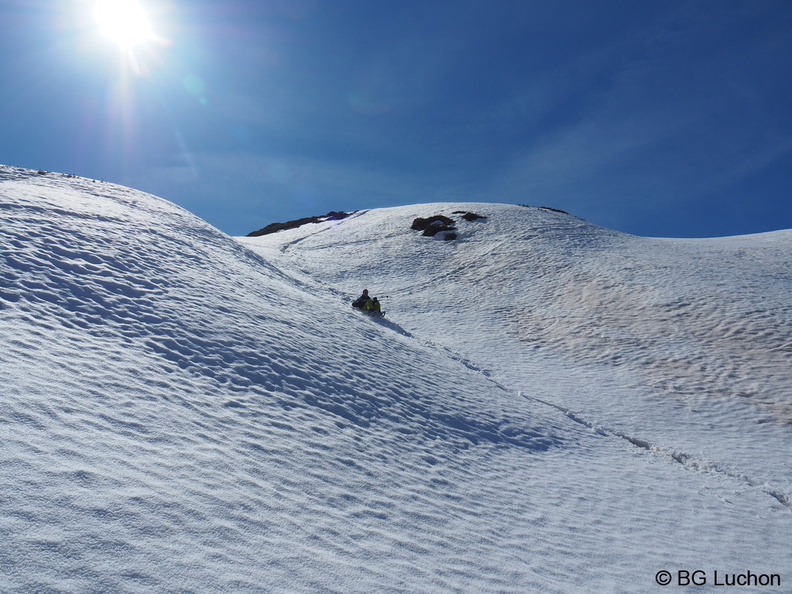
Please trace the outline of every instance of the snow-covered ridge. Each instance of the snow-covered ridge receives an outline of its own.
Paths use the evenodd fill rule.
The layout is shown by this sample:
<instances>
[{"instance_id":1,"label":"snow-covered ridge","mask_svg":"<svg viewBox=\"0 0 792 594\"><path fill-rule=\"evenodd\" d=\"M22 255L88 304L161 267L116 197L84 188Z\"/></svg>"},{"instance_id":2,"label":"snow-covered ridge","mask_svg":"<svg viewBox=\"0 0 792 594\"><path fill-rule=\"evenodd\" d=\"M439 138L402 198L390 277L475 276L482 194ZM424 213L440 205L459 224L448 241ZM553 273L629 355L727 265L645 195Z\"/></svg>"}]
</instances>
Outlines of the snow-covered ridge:
<instances>
[{"instance_id":1,"label":"snow-covered ridge","mask_svg":"<svg viewBox=\"0 0 792 594\"><path fill-rule=\"evenodd\" d=\"M0 166L0 386L0 591L399 592L652 591L659 568L696 567L783 572L792 517L782 500L790 485L785 399L790 382L777 367L788 362L789 342L782 341L788 273L776 259L788 254L789 234L704 242L713 259L740 251L758 279L775 278L760 301L732 276L707 277L708 260L680 273L676 260L653 275L644 254L699 250L698 243L634 239L559 213L505 205L463 205L489 217L460 226L456 242L435 241L409 230L410 216L428 216L455 204L374 210L257 239L230 238L177 206L138 191L90 180ZM734 292L735 311L749 313L746 330L760 335L759 342L726 340L684 380L706 386L725 356L733 366L733 385L744 386L744 361L764 364L764 382L748 397L728 393L714 406L712 390L683 392L651 384L676 373L655 370L657 345L640 343L662 323L637 320L634 314L653 311L640 289L660 291L671 284L713 295ZM364 284L385 299L388 316L379 322L352 311L348 304ZM662 454L668 451L715 465L717 472L697 472ZM690 316L694 341L706 323L725 312L720 300L713 312ZM641 297L623 320L613 312L635 294ZM636 447L621 436L646 440L662 453ZM581 310L590 318L589 326L574 318ZM622 353L618 363L598 350ZM783 321L771 325L766 309Z\"/></svg>"},{"instance_id":2,"label":"snow-covered ridge","mask_svg":"<svg viewBox=\"0 0 792 594\"><path fill-rule=\"evenodd\" d=\"M389 294L392 307L409 331L456 349L513 389L529 392L536 362L546 355L556 366L559 355L573 368L596 369L607 386L617 378L621 386L617 399L580 387L573 394L554 393L548 400L607 422L630 435L640 435L669 449L682 448L769 479L782 463L785 477L792 477L792 463L780 456L762 464L757 453L769 446L783 449L792 414L792 304L788 299L792 286L792 230L748 236L692 240L640 238L602 228L572 216L539 208L477 203L441 203L375 210L339 223L309 226L269 237L244 239L244 243L286 266L302 269L315 281L352 293L361 279ZM458 218L458 238L452 242L435 242L407 229L413 218L467 211L479 213L488 218L467 222ZM658 406L669 406L669 414L684 416L668 424L666 414L654 423ZM724 444L725 434L735 430L735 441ZM783 488L792 494L792 481L785 479ZM709 436L690 439L690 432Z\"/></svg>"}]
</instances>

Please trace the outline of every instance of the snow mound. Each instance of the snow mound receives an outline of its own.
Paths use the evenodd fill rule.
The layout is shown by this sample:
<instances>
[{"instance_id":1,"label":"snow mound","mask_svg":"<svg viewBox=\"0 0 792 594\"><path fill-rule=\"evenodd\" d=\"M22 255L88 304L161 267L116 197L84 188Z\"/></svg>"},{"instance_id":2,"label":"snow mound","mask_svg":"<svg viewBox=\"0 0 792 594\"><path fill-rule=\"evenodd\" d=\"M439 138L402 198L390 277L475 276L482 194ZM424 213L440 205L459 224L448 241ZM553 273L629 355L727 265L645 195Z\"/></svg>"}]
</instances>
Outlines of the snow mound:
<instances>
[{"instance_id":1,"label":"snow mound","mask_svg":"<svg viewBox=\"0 0 792 594\"><path fill-rule=\"evenodd\" d=\"M473 448L511 446L536 456L564 442L556 423L510 406L510 395L473 371L421 348L403 336L310 293L301 284L191 214L160 199L130 189L78 178L6 168L0 171L0 209L3 215L0 303L4 434L1 464L4 488L2 589L122 590L121 584L168 589L256 589L257 581L306 588L326 572L338 578L335 557L377 556L376 546L390 550L401 537L371 526L400 513L398 499L412 496L427 501L447 493L453 509L454 489L432 469ZM353 579L380 580L360 559ZM324 556L312 549L339 534ZM241 578L252 565L263 568L251 582ZM426 521L444 523L437 510L426 510ZM410 486L420 468L424 484ZM421 525L404 516L398 523Z\"/></svg>"}]
</instances>

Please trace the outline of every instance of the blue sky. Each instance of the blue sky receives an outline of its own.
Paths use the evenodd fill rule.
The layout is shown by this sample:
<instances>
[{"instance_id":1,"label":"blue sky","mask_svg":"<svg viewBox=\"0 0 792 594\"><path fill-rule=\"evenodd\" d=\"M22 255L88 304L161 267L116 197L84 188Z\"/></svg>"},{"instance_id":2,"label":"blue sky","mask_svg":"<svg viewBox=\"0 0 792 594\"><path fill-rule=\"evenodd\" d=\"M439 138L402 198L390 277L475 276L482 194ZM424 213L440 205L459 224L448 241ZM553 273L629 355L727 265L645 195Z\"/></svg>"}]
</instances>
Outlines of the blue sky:
<instances>
[{"instance_id":1,"label":"blue sky","mask_svg":"<svg viewBox=\"0 0 792 594\"><path fill-rule=\"evenodd\" d=\"M647 236L706 237L792 228L792 8L788 0L713 1L453 0L146 0L145 7L157 39L123 50L96 29L92 0L8 0L0 8L0 74L4 89L0 110L0 163L67 173L125 184L170 199L231 235L243 235L268 223L328 212L436 201L491 201L555 207L605 227Z\"/></svg>"}]
</instances>

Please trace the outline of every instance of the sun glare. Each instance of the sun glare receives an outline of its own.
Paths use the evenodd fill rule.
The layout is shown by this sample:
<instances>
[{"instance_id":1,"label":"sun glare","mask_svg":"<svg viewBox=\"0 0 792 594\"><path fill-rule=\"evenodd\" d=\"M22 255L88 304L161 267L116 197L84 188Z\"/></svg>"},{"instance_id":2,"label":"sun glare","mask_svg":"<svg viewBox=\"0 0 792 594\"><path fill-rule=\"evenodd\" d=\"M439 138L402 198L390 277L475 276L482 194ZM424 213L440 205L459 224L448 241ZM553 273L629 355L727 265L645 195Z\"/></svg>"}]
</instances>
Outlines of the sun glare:
<instances>
[{"instance_id":1,"label":"sun glare","mask_svg":"<svg viewBox=\"0 0 792 594\"><path fill-rule=\"evenodd\" d=\"M126 50L154 39L154 35L149 18L144 8L138 0L96 0L94 7L94 17L101 34Z\"/></svg>"}]
</instances>

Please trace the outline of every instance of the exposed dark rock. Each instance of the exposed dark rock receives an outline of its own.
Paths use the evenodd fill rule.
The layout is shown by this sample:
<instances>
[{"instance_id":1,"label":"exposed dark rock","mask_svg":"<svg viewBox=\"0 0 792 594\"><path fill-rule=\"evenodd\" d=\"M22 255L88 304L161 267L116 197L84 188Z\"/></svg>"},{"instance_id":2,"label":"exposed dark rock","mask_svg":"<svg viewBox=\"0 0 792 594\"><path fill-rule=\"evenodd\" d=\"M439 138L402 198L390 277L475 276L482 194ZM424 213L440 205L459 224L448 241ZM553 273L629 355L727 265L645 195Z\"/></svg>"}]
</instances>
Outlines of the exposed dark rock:
<instances>
[{"instance_id":1,"label":"exposed dark rock","mask_svg":"<svg viewBox=\"0 0 792 594\"><path fill-rule=\"evenodd\" d=\"M345 218L352 214L341 211L331 211L325 215L308 217L302 218L282 223L278 222L272 223L257 231L252 232L247 235L249 237L255 237L269 234L284 230L296 228L309 223L316 223L331 220L340 220Z\"/></svg>"},{"instance_id":2,"label":"exposed dark rock","mask_svg":"<svg viewBox=\"0 0 792 594\"><path fill-rule=\"evenodd\" d=\"M428 228L429 226L439 222L447 226L453 225L454 221L451 219L442 215L437 215L427 218L423 218L419 217L414 220L410 229L422 231ZM430 234L434 236L434 233Z\"/></svg>"},{"instance_id":3,"label":"exposed dark rock","mask_svg":"<svg viewBox=\"0 0 792 594\"><path fill-rule=\"evenodd\" d=\"M458 238L454 220L443 215L436 215L431 217L425 218L420 217L413 220L411 229L416 230L423 231L422 235L432 237L442 233L440 236L443 240L453 240ZM458 215L462 215L461 218L466 221L473 221L479 219L486 219L486 216L468 211L455 211L451 214Z\"/></svg>"},{"instance_id":4,"label":"exposed dark rock","mask_svg":"<svg viewBox=\"0 0 792 594\"><path fill-rule=\"evenodd\" d=\"M437 220L429 225L425 228L422 234L424 236L428 236L432 237L436 235L441 232L457 230L453 225L444 224L441 220Z\"/></svg>"},{"instance_id":5,"label":"exposed dark rock","mask_svg":"<svg viewBox=\"0 0 792 594\"><path fill-rule=\"evenodd\" d=\"M550 207L544 206L540 206L539 209L546 210L568 215L569 213L565 211L558 209Z\"/></svg>"}]
</instances>

